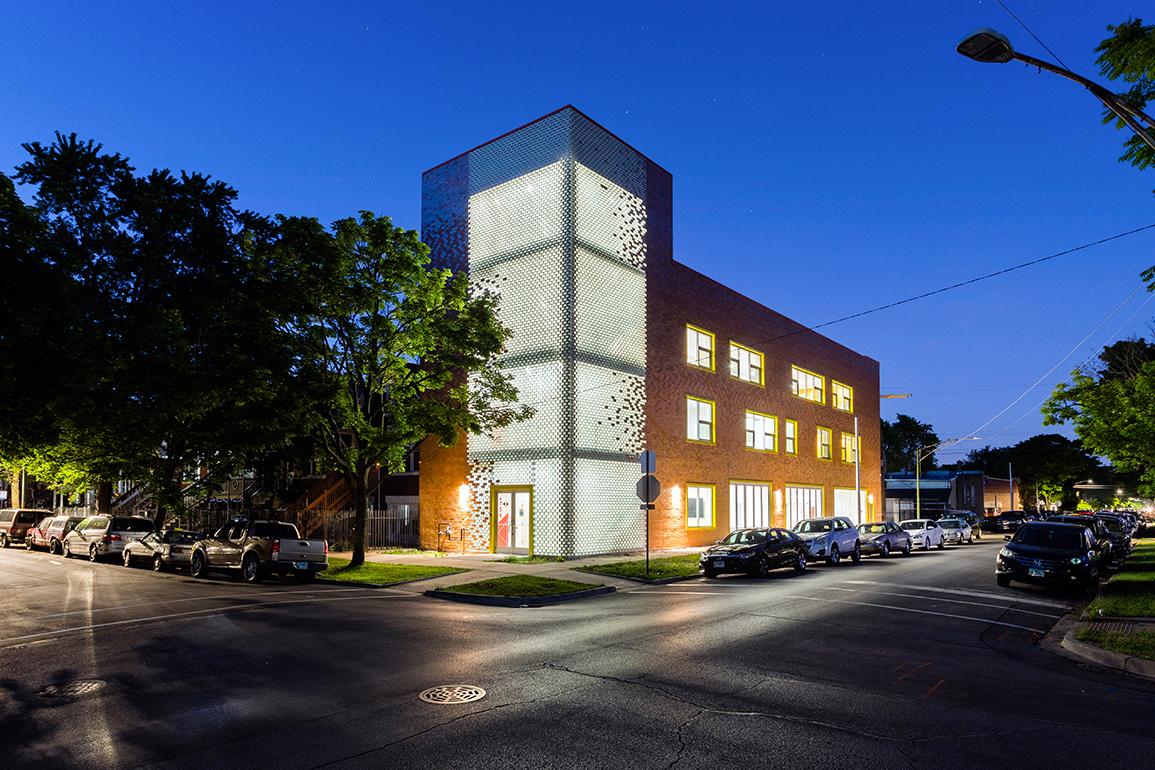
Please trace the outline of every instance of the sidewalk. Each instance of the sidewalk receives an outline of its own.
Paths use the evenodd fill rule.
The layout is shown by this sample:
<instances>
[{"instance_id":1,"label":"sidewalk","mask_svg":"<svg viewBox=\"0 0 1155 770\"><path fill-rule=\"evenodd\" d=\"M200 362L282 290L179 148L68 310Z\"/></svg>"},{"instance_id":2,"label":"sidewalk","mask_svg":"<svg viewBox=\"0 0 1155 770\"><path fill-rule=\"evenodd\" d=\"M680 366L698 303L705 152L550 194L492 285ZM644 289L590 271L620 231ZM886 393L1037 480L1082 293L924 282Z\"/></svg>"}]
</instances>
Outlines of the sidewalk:
<instances>
[{"instance_id":1,"label":"sidewalk","mask_svg":"<svg viewBox=\"0 0 1155 770\"><path fill-rule=\"evenodd\" d=\"M429 551L416 554L391 554L374 551L367 551L366 562L373 562L462 568L470 571L398 585L396 589L419 593L436 588L441 588L510 575L528 575L580 582L597 583L613 587L619 591L637 590L647 585L639 582L610 576L592 574L576 571L576 567L587 567L643 558L645 554L602 556L570 559L563 562L519 563L506 563L498 561L503 555L484 552L444 552L441 556ZM681 548L650 552L651 559L701 552L701 548ZM331 557L349 559L351 552L330 552Z\"/></svg>"}]
</instances>

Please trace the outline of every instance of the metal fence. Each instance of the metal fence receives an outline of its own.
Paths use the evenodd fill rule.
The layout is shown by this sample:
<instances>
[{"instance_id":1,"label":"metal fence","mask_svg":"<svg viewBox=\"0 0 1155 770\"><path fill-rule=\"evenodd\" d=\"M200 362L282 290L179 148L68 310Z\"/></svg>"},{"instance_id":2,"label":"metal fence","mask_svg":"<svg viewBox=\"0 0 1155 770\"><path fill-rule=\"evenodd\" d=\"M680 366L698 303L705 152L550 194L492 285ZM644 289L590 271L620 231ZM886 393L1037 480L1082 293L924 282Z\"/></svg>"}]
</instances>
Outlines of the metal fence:
<instances>
[{"instance_id":1,"label":"metal fence","mask_svg":"<svg viewBox=\"0 0 1155 770\"><path fill-rule=\"evenodd\" d=\"M397 506L387 510L371 510L366 513L365 544L367 548L419 548L419 519L415 506ZM353 510L322 511L315 519L309 536L327 539L332 550L345 550L351 548L355 515Z\"/></svg>"}]
</instances>

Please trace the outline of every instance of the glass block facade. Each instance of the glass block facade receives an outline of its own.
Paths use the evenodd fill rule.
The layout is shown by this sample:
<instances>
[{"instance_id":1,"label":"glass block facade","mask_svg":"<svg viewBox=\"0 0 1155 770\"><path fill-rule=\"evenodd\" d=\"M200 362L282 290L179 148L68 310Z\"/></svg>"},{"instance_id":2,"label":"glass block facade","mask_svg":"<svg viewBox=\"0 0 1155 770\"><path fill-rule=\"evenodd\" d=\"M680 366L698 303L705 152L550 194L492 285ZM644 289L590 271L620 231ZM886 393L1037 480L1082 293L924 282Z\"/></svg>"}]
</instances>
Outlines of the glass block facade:
<instances>
[{"instance_id":1,"label":"glass block facade","mask_svg":"<svg viewBox=\"0 0 1155 770\"><path fill-rule=\"evenodd\" d=\"M519 390L520 400L536 409L534 417L486 436L467 436L468 497L465 523L467 546L490 551L496 539L495 502L504 488L533 489L529 547L537 554L572 556L634 550L643 546L644 524L633 488L638 477L637 454L645 447L647 267L652 254L670 254L670 175L574 108L569 106L429 170L423 176L422 235L437 265L467 271L474 286L491 290L500 297L499 315L513 334L500 362ZM515 542L501 529L502 542Z\"/></svg>"}]
</instances>

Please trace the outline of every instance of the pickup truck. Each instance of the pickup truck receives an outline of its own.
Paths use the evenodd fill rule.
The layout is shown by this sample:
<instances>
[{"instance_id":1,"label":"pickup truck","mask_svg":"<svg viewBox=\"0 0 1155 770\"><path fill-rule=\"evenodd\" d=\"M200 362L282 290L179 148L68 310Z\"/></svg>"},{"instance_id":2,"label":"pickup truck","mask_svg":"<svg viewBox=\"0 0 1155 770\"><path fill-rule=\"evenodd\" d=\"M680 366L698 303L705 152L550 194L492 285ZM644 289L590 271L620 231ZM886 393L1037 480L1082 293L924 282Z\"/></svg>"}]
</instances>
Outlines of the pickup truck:
<instances>
[{"instance_id":1,"label":"pickup truck","mask_svg":"<svg viewBox=\"0 0 1155 770\"><path fill-rule=\"evenodd\" d=\"M259 582L269 573L285 574L292 573L299 578L309 581L328 566L328 546L326 540L302 539L294 524L270 520L254 520L236 519L224 525L214 534L193 544L189 567L193 576L200 578L215 570L239 570L244 581L252 583Z\"/></svg>"}]
</instances>

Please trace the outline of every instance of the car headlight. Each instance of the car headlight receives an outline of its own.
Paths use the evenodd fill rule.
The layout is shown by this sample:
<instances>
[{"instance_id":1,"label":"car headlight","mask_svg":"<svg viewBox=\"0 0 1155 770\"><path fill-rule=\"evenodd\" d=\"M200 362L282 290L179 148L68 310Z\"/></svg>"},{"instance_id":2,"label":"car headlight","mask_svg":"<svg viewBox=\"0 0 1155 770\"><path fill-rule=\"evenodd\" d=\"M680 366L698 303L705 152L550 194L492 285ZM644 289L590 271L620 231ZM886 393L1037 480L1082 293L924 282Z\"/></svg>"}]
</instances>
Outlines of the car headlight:
<instances>
[{"instance_id":1,"label":"car headlight","mask_svg":"<svg viewBox=\"0 0 1155 770\"><path fill-rule=\"evenodd\" d=\"M1083 557L1073 557L1069 560L1071 565L1079 565L1083 564Z\"/></svg>"},{"instance_id":2,"label":"car headlight","mask_svg":"<svg viewBox=\"0 0 1155 770\"><path fill-rule=\"evenodd\" d=\"M1015 553L1004 546L999 552L999 556L1004 558L1015 559Z\"/></svg>"}]
</instances>

